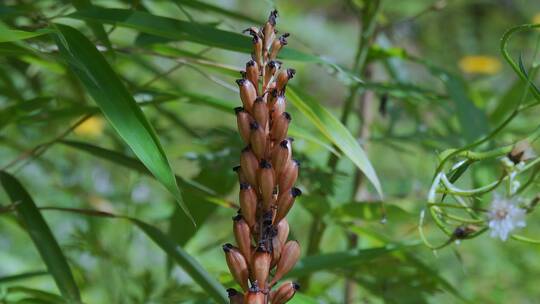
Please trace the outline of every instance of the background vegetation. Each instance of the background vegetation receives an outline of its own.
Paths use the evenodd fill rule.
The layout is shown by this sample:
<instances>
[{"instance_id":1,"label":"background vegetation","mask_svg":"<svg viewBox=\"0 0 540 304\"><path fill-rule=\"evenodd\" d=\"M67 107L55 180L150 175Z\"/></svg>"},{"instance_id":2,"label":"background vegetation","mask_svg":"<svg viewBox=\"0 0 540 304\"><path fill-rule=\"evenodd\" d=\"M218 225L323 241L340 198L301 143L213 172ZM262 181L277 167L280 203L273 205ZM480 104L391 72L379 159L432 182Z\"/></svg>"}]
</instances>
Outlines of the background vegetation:
<instances>
[{"instance_id":1,"label":"background vegetation","mask_svg":"<svg viewBox=\"0 0 540 304\"><path fill-rule=\"evenodd\" d=\"M237 165L242 144L237 133L232 108L240 104L234 82L249 53L249 39L238 34L249 26L262 24L271 8L279 9L278 29L292 34L282 59L286 66L297 69L290 95L295 154L302 162L300 186L304 193L290 215L291 234L302 244L304 258L292 274L303 286L293 303L535 303L540 296L539 242L495 239L485 234L454 244L427 216L423 231L431 244L449 244L438 251L427 248L418 233L419 216L445 150L464 147L490 134L486 141L468 148L485 152L510 145L534 133L538 126L537 89L526 80L535 81L539 31L534 29L515 35L507 45L510 57L523 68L514 71L501 55L499 42L506 30L520 24L540 22L540 2L515 0L303 1L86 1L5 1L0 6L0 179L6 193L0 193L0 303L77 303L81 297L84 303L202 303L223 300L225 287L234 286L222 256L221 245L233 239L231 226L238 186L232 167ZM498 155L466 168L458 184L464 188L480 187L500 177L501 167ZM535 172L521 181L529 186L520 195L530 201L539 190ZM487 208L494 193L504 193L504 186L470 199L475 206ZM532 238L539 232L538 214L530 213L524 234ZM385 208L375 186L379 179ZM449 230L459 225L447 220ZM358 142L369 157L365 160ZM372 164L376 174L368 175Z\"/></svg>"}]
</instances>

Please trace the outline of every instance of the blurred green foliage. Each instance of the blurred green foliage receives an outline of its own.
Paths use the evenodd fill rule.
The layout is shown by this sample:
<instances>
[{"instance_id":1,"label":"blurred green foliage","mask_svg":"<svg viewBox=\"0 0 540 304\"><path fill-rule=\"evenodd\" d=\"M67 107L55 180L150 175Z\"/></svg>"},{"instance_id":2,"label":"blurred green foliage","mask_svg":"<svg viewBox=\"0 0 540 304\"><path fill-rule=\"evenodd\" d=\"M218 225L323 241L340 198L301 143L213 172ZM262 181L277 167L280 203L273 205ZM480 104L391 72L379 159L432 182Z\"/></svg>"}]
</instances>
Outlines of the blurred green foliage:
<instances>
[{"instance_id":1,"label":"blurred green foliage","mask_svg":"<svg viewBox=\"0 0 540 304\"><path fill-rule=\"evenodd\" d=\"M324 133L329 124L318 115L311 117L295 102L289 107L293 117L294 154L302 163L299 185L305 193L289 216L292 236L301 242L305 258L291 275L304 284L294 303L345 303L346 285L352 288L353 303L536 303L539 296L539 246L513 241L502 242L484 235L433 252L421 244L417 226L442 151L465 146L494 130L518 104L534 104L533 97L500 55L499 42L507 28L540 19L540 2L511 0L383 1L374 19L374 34L365 46L366 66L354 69L360 34L372 0L328 1L219 1L215 0L127 1L39 1L5 0L0 5L0 168L15 176L32 197L36 207L77 208L87 213L40 209L67 261L84 303L211 303L210 294L188 268L199 264L207 275L227 287L235 286L222 256L221 245L233 239L230 218L236 213L237 179L231 168L237 165L242 144L237 133L232 108L240 103L233 82L248 57L249 46L239 34L245 28L262 23L273 6L279 10L278 29L292 34L283 56L284 66L298 69L292 87L340 119L352 88L356 88L348 113L347 132L328 137ZM0 193L0 303L59 303L61 294L26 230L31 230L12 195ZM196 229L160 181L164 182L132 144L139 139L132 124L117 127L132 106L140 110L149 136L158 135L154 153L162 146L186 204L197 224ZM110 71L95 89L86 72L102 62L69 60L69 47L59 53L54 23L68 25L80 31L98 49L119 78L118 82ZM532 133L538 126L538 108L533 107L519 113L503 130L478 149L489 150L514 143ZM347 154L339 140L351 135L361 143L381 183L385 205L351 160L362 156ZM514 36L508 49L517 62L520 55L534 83L538 62L536 56L540 31L533 30ZM479 187L499 178L500 165L496 158L473 164L457 184L464 188ZM125 98L127 107L117 113L115 122L104 106L114 97ZM449 239L429 220L424 230L432 242L443 243ZM538 213L527 216L526 236L539 235ZM119 13L104 14L103 7L137 11L138 20ZM175 263L174 244L196 261ZM538 182L532 174L531 185L521 195L528 200L538 193ZM487 208L492 194L473 198L475 206ZM108 217L105 212L140 220L144 223ZM79 54L97 57L86 48L79 48ZM151 16L169 17L178 21L155 19ZM174 193L170 178L164 185ZM335 153L336 169L329 165ZM164 242L156 242L156 232Z\"/></svg>"}]
</instances>

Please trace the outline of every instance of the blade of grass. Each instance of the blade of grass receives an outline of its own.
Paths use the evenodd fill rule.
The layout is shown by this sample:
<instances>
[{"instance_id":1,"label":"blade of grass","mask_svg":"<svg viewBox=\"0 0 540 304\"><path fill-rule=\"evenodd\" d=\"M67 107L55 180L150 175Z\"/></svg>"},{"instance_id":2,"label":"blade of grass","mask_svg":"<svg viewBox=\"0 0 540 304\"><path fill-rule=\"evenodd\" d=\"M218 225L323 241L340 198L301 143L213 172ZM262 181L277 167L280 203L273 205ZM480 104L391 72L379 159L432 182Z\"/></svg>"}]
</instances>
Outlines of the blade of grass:
<instances>
[{"instance_id":1,"label":"blade of grass","mask_svg":"<svg viewBox=\"0 0 540 304\"><path fill-rule=\"evenodd\" d=\"M11 275L0 277L0 284L3 284L27 279L46 275L50 275L48 271L35 271L31 272L28 272Z\"/></svg>"},{"instance_id":2,"label":"blade of grass","mask_svg":"<svg viewBox=\"0 0 540 304\"><path fill-rule=\"evenodd\" d=\"M99 107L107 119L118 133L130 147L136 155L148 169L165 187L174 197L180 206L195 225L194 220L183 200L174 175L164 151L152 127L135 101L119 78L104 58L89 40L74 28L64 25L56 24L57 33L56 40L62 55L68 63L74 73L80 80Z\"/></svg>"},{"instance_id":3,"label":"blade of grass","mask_svg":"<svg viewBox=\"0 0 540 304\"><path fill-rule=\"evenodd\" d=\"M312 98L300 92L296 87L288 87L287 94L289 101L303 114L331 141L365 174L375 188L381 198L383 197L382 189L378 178L375 171L366 154L345 126L334 116Z\"/></svg>"},{"instance_id":4,"label":"blade of grass","mask_svg":"<svg viewBox=\"0 0 540 304\"><path fill-rule=\"evenodd\" d=\"M15 206L18 216L24 225L31 238L38 250L42 259L46 265L49 272L53 277L57 286L65 299L70 303L81 303L79 290L75 282L70 268L62 251L50 229L35 204L28 192L24 188L15 178L6 172L0 170L0 182L13 203L17 203Z\"/></svg>"}]
</instances>

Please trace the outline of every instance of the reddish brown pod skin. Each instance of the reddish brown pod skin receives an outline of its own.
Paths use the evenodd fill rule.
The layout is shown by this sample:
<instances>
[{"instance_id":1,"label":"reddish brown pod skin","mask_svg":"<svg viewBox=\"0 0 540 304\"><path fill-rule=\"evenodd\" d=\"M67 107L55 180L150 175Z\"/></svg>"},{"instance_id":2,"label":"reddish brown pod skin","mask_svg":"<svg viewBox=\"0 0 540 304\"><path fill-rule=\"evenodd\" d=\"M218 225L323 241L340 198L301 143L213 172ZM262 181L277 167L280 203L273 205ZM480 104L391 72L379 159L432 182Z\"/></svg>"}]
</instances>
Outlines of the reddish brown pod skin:
<instances>
[{"instance_id":1,"label":"reddish brown pod skin","mask_svg":"<svg viewBox=\"0 0 540 304\"><path fill-rule=\"evenodd\" d=\"M237 216L233 218L233 232L238 247L228 244L224 246L228 266L235 279L242 287L244 294L232 290L228 293L232 304L240 303L253 304L285 303L290 300L298 288L294 283L286 282L273 291L272 287L294 266L300 255L300 248L296 241L287 241L289 233L289 224L286 218L296 199L302 193L297 188L293 188L298 177L299 163L292 158L292 139L287 137L291 116L286 111L287 104L285 94L287 86L296 73L294 69L282 69L282 62L275 60L281 50L287 43L288 33L276 38L276 25L277 11L272 11L266 23L261 27L252 27L245 30L252 38L252 60L248 61L242 74L243 79L237 80L241 100L243 107L235 108L238 131L247 147L243 149L240 158L240 165L234 168L240 183L239 199L240 209ZM251 288L247 289L250 280Z\"/></svg>"},{"instance_id":2,"label":"reddish brown pod skin","mask_svg":"<svg viewBox=\"0 0 540 304\"><path fill-rule=\"evenodd\" d=\"M230 271L234 278L241 287L246 291L248 290L248 283L249 273L247 261L245 259L238 249L230 244L224 244L223 248L226 257L226 261Z\"/></svg>"},{"instance_id":3,"label":"reddish brown pod skin","mask_svg":"<svg viewBox=\"0 0 540 304\"><path fill-rule=\"evenodd\" d=\"M230 289L227 289L228 299L229 297L230 304L243 304L244 302L244 294L243 294L232 288L228 288Z\"/></svg>"}]
</instances>

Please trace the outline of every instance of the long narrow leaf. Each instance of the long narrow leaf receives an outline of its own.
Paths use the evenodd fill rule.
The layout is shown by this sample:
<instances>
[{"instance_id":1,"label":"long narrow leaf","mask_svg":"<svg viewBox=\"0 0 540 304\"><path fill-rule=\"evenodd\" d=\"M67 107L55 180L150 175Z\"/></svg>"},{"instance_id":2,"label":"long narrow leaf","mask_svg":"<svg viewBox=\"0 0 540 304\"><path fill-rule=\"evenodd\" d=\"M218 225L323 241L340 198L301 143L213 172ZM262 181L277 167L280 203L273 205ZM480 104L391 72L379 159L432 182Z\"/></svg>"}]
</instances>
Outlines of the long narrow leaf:
<instances>
[{"instance_id":1,"label":"long narrow leaf","mask_svg":"<svg viewBox=\"0 0 540 304\"><path fill-rule=\"evenodd\" d=\"M383 195L380 183L375 171L370 162L365 152L344 125L340 121L317 102L307 95L302 94L296 89L289 87L287 91L288 100L299 110L331 141L365 174L375 188L381 198Z\"/></svg>"},{"instance_id":2,"label":"long narrow leaf","mask_svg":"<svg viewBox=\"0 0 540 304\"><path fill-rule=\"evenodd\" d=\"M15 208L19 217L25 226L40 255L54 279L60 291L65 299L70 303L81 303L79 290L75 282L70 268L60 247L50 229L29 194L19 182L12 176L4 171L0 171L0 182L10 198L15 205Z\"/></svg>"},{"instance_id":3,"label":"long narrow leaf","mask_svg":"<svg viewBox=\"0 0 540 304\"><path fill-rule=\"evenodd\" d=\"M75 29L71 27L57 24L56 27L58 31L56 38L61 53L99 107L105 116L118 133L132 149L134 153L175 198L183 210L194 223L193 219L183 200L174 175L169 163L157 136L137 104L105 59L88 39Z\"/></svg>"}]
</instances>

